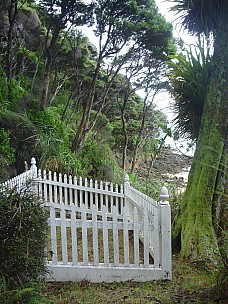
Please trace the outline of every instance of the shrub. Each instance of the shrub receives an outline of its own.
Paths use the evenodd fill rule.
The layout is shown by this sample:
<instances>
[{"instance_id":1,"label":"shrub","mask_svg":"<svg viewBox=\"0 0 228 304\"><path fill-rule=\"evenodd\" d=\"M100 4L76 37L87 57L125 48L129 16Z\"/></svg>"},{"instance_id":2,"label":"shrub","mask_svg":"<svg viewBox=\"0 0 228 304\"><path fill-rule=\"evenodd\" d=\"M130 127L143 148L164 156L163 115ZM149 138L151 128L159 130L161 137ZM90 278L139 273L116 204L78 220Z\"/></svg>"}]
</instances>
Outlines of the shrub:
<instances>
[{"instance_id":1,"label":"shrub","mask_svg":"<svg viewBox=\"0 0 228 304\"><path fill-rule=\"evenodd\" d=\"M29 282L38 280L45 272L45 265L44 261L45 257L45 248L47 221L46 220L45 212L35 197L26 189L19 194L16 190L6 191L1 188L0 195L0 267L1 271L0 280L0 302L1 304L4 298L4 303L7 303L6 296L7 294L11 298L13 293L23 301L21 302L15 300L15 303L26 303L23 299L24 296L28 297L29 292L34 289L29 286ZM23 294L24 285L27 288ZM16 288L17 292L14 292Z\"/></svg>"},{"instance_id":2,"label":"shrub","mask_svg":"<svg viewBox=\"0 0 228 304\"><path fill-rule=\"evenodd\" d=\"M83 170L83 176L90 178L102 180L106 180L113 181L114 179L114 171L115 163L112 154L111 150L107 144L102 144L97 141L93 139L88 138L84 147L79 155L79 158L81 162Z\"/></svg>"}]
</instances>

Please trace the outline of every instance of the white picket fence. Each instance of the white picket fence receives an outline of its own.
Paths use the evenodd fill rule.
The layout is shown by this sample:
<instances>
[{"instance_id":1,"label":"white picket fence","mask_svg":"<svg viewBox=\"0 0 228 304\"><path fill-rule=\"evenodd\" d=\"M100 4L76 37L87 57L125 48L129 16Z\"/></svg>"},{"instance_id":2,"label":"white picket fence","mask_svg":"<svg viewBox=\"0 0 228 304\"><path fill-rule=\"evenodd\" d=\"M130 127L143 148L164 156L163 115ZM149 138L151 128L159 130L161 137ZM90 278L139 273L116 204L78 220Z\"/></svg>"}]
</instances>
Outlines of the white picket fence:
<instances>
[{"instance_id":1,"label":"white picket fence","mask_svg":"<svg viewBox=\"0 0 228 304\"><path fill-rule=\"evenodd\" d=\"M47 281L80 281L85 280L93 282L136 281L162 280L166 279L171 280L171 215L168 200L168 191L164 186L161 190L161 202L157 202L130 186L128 177L126 174L124 187L107 183L100 182L59 174L37 170L34 159L28 177L34 180L33 192L35 190L48 213L48 222L47 263L48 273L46 277Z\"/></svg>"},{"instance_id":2,"label":"white picket fence","mask_svg":"<svg viewBox=\"0 0 228 304\"><path fill-rule=\"evenodd\" d=\"M31 181L37 177L37 172L36 161L34 157L31 160L31 166L29 170L1 184L1 188L3 189L5 188L10 189L14 189L14 188L19 192L24 190L27 185L28 182Z\"/></svg>"}]
</instances>

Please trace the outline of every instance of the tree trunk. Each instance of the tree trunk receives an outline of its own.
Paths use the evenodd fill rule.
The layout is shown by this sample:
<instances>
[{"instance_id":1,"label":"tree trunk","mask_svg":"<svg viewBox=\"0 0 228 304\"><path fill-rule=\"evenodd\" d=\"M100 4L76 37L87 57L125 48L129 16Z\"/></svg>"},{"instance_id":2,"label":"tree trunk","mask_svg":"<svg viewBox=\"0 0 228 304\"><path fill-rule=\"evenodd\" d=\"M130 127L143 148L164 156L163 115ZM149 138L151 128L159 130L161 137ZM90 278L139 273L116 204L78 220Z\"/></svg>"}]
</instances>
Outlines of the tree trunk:
<instances>
[{"instance_id":1,"label":"tree trunk","mask_svg":"<svg viewBox=\"0 0 228 304\"><path fill-rule=\"evenodd\" d=\"M136 163L136 160L138 152L140 142L141 142L144 129L145 125L146 113L147 113L146 109L147 109L145 105L145 99L144 101L144 105L143 116L142 118L140 127L138 136L136 142L133 154L132 164L131 171L132 175L134 172L135 167Z\"/></svg>"},{"instance_id":2,"label":"tree trunk","mask_svg":"<svg viewBox=\"0 0 228 304\"><path fill-rule=\"evenodd\" d=\"M214 217L214 224L216 231L218 242L219 247L223 261L228 265L228 254L227 250L228 246L228 210L227 206L228 198L228 142L226 139L226 142L222 160L223 161L220 167L219 178L216 196L214 202L215 200L214 206L215 204L216 208L214 208L215 213L213 219Z\"/></svg>"},{"instance_id":3,"label":"tree trunk","mask_svg":"<svg viewBox=\"0 0 228 304\"><path fill-rule=\"evenodd\" d=\"M99 57L94 75L91 85L88 98L84 108L83 115L80 123L74 140L72 144L72 151L79 149L79 148L83 142L84 142L88 127L89 123L90 116L96 90L96 86L99 72L100 68L101 61L101 57Z\"/></svg>"},{"instance_id":4,"label":"tree trunk","mask_svg":"<svg viewBox=\"0 0 228 304\"><path fill-rule=\"evenodd\" d=\"M209 83L201 121L201 126L197 146L189 176L189 180L183 202L182 211L181 244L181 255L186 259L192 261L200 261L207 265L218 267L220 257L218 245L212 219L212 207L216 184L217 176L222 158L226 138L228 115L228 73L226 67L228 60L228 30L227 25L217 35L215 39L215 53L213 59L213 65L210 82ZM226 5L226 14L228 17L228 5ZM223 93L225 87L226 94Z\"/></svg>"}]
</instances>

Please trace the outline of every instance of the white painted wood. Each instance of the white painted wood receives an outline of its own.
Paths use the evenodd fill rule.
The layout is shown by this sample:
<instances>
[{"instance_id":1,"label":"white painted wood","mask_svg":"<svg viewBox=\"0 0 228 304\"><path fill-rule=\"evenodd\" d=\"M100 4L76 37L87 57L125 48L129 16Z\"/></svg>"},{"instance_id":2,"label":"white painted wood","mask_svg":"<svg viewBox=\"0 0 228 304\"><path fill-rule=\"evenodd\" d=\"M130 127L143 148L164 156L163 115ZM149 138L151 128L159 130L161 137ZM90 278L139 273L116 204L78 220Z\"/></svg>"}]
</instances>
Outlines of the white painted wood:
<instances>
[{"instance_id":1,"label":"white painted wood","mask_svg":"<svg viewBox=\"0 0 228 304\"><path fill-rule=\"evenodd\" d=\"M99 262L98 244L98 235L97 218L97 210L96 205L93 205L92 210L92 223L93 241L93 252L94 266L98 266Z\"/></svg>"},{"instance_id":2,"label":"white painted wood","mask_svg":"<svg viewBox=\"0 0 228 304\"><path fill-rule=\"evenodd\" d=\"M171 217L167 190L164 186L161 191L161 203L159 204L151 198L130 186L129 179L125 177L124 192L121 186L100 182L90 180L89 185L87 179L83 180L79 177L79 184L76 177L64 175L63 181L61 173L57 179L56 173L43 173L43 178L40 169L36 177L36 190L40 199L45 202L45 208L50 208L50 216L48 223L50 227L52 259L48 262L48 266L55 275L55 279L64 280L68 277L77 280L86 274L86 279L96 282L103 281L145 280L145 278L158 279L171 279ZM4 185L16 186L18 189L24 186L28 177L33 175L32 171L28 171L4 183ZM78 248L77 229L82 229L83 262L78 262ZM133 231L134 237L134 263L130 264L129 251L129 230ZM98 229L102 229L104 258L103 264L99 259L98 236ZM119 230L123 230L124 252L124 264L119 259ZM56 230L59 226L61 230L62 261L58 259ZM114 249L114 263L110 263L109 256L109 240L108 233L110 229L112 233ZM87 229L92 229L93 256L89 261ZM72 259L72 263L68 258L67 229L71 231ZM144 245L144 262L139 261L139 237ZM149 253L154 257L154 265L149 265ZM71 215L66 219L66 213ZM81 215L77 220L77 215ZM60 218L58 215L60 209Z\"/></svg>"},{"instance_id":3,"label":"white painted wood","mask_svg":"<svg viewBox=\"0 0 228 304\"><path fill-rule=\"evenodd\" d=\"M115 206L113 206L113 239L114 255L114 264L115 266L119 266L119 245L118 230L117 213L117 207Z\"/></svg>"},{"instance_id":4,"label":"white painted wood","mask_svg":"<svg viewBox=\"0 0 228 304\"><path fill-rule=\"evenodd\" d=\"M113 196L110 196L110 211L112 214L113 208ZM113 192L113 185L111 182L110 187L110 191ZM116 203L116 206L118 206L118 203Z\"/></svg>"},{"instance_id":5,"label":"white painted wood","mask_svg":"<svg viewBox=\"0 0 228 304\"><path fill-rule=\"evenodd\" d=\"M162 268L155 268L151 267L147 268L141 267L135 267L131 268L127 267L118 267L111 265L108 269L102 265L95 267L93 265L89 265L85 267L84 265L75 266L69 265L56 265L48 264L47 268L49 272L46 277L46 281L61 281L65 282L74 281L74 282L87 281L96 283L107 282L109 283L114 282L123 282L128 281L143 282L162 279Z\"/></svg>"},{"instance_id":6,"label":"white painted wood","mask_svg":"<svg viewBox=\"0 0 228 304\"><path fill-rule=\"evenodd\" d=\"M83 204L81 209L81 213L82 229L82 241L83 257L83 261L84 265L88 265L88 246L87 231L87 227L86 212L86 208L85 204Z\"/></svg>"},{"instance_id":7,"label":"white painted wood","mask_svg":"<svg viewBox=\"0 0 228 304\"><path fill-rule=\"evenodd\" d=\"M101 208L99 206L98 195L99 194L95 192L95 203L97 210L101 210ZM95 189L98 189L98 183L96 179L95 182Z\"/></svg>"},{"instance_id":8,"label":"white painted wood","mask_svg":"<svg viewBox=\"0 0 228 304\"><path fill-rule=\"evenodd\" d=\"M127 209L128 208L124 207L123 212L123 233L124 249L124 264L127 266L129 266L129 240L128 219Z\"/></svg>"},{"instance_id":9,"label":"white painted wood","mask_svg":"<svg viewBox=\"0 0 228 304\"><path fill-rule=\"evenodd\" d=\"M108 184L106 181L105 186L106 193L105 196L105 204L107 208L108 213L111 213L111 210L109 205L107 191L108 193Z\"/></svg>"},{"instance_id":10,"label":"white painted wood","mask_svg":"<svg viewBox=\"0 0 228 304\"><path fill-rule=\"evenodd\" d=\"M64 185L65 183L64 192L64 204L67 205L68 203L68 187L65 186L68 184L67 177L67 176L68 175L64 174Z\"/></svg>"},{"instance_id":11,"label":"white painted wood","mask_svg":"<svg viewBox=\"0 0 228 304\"><path fill-rule=\"evenodd\" d=\"M57 244L56 233L55 215L55 208L51 207L50 208L50 219L51 237L51 252L50 252L52 257L52 261L53 265L56 265L58 260Z\"/></svg>"},{"instance_id":12,"label":"white painted wood","mask_svg":"<svg viewBox=\"0 0 228 304\"><path fill-rule=\"evenodd\" d=\"M100 208L101 211L104 204L103 189L103 183L104 182L100 181L100 192L101 190L100 195L100 206L101 210Z\"/></svg>"},{"instance_id":13,"label":"white painted wood","mask_svg":"<svg viewBox=\"0 0 228 304\"><path fill-rule=\"evenodd\" d=\"M63 190L61 185L62 183L62 175L63 174L59 173L59 184L60 184L58 188L59 190L59 196L60 204L63 204Z\"/></svg>"},{"instance_id":14,"label":"white painted wood","mask_svg":"<svg viewBox=\"0 0 228 304\"><path fill-rule=\"evenodd\" d=\"M47 194L47 187L48 183L44 183L44 201L47 202L48 201ZM43 174L43 180L46 181L47 179L46 169L45 171L44 169Z\"/></svg>"},{"instance_id":15,"label":"white painted wood","mask_svg":"<svg viewBox=\"0 0 228 304\"><path fill-rule=\"evenodd\" d=\"M158 208L154 208L154 212L153 229L153 252L154 264L155 268L158 268L160 263L160 254L159 237L159 217Z\"/></svg>"},{"instance_id":16,"label":"white painted wood","mask_svg":"<svg viewBox=\"0 0 228 304\"><path fill-rule=\"evenodd\" d=\"M80 189L79 187L80 191L79 189L80 195L80 208L84 202L83 199L82 183L82 179L80 176L79 183Z\"/></svg>"},{"instance_id":17,"label":"white painted wood","mask_svg":"<svg viewBox=\"0 0 228 304\"><path fill-rule=\"evenodd\" d=\"M120 214L123 214L124 200L124 198L122 197L115 197L117 198L115 199L120 201ZM120 194L121 194L125 193L123 191L123 185L121 185L120 188ZM117 185L116 185L117 187L119 186Z\"/></svg>"},{"instance_id":18,"label":"white painted wood","mask_svg":"<svg viewBox=\"0 0 228 304\"><path fill-rule=\"evenodd\" d=\"M54 203L58 203L57 188L57 186L55 183L54 188ZM56 183L57 181L57 176L55 171L54 174L53 181Z\"/></svg>"},{"instance_id":19,"label":"white painted wood","mask_svg":"<svg viewBox=\"0 0 228 304\"><path fill-rule=\"evenodd\" d=\"M102 211L102 219L103 237L103 241L104 259L104 265L107 267L109 264L109 243L108 234L107 211L107 207L105 206L103 206Z\"/></svg>"},{"instance_id":20,"label":"white painted wood","mask_svg":"<svg viewBox=\"0 0 228 304\"><path fill-rule=\"evenodd\" d=\"M137 267L138 267L139 263L139 228L138 215L138 211L136 207L134 207L134 214L133 219L134 231L133 229L134 237L134 266Z\"/></svg>"},{"instance_id":21,"label":"white painted wood","mask_svg":"<svg viewBox=\"0 0 228 304\"><path fill-rule=\"evenodd\" d=\"M72 207L71 216L71 229L72 247L72 265L78 265L78 254L77 237L77 233L76 216L76 212L75 207Z\"/></svg>"},{"instance_id":22,"label":"white painted wood","mask_svg":"<svg viewBox=\"0 0 228 304\"><path fill-rule=\"evenodd\" d=\"M170 280L171 280L172 276L172 272L171 271L172 267L172 263L171 242L171 212L170 205L166 204L166 200L165 203L163 202L160 203L160 212L161 224L160 222L161 228L160 226L161 232L161 236L160 240L161 242L161 246L160 259L163 271L163 279Z\"/></svg>"},{"instance_id":23,"label":"white painted wood","mask_svg":"<svg viewBox=\"0 0 228 304\"><path fill-rule=\"evenodd\" d=\"M61 236L62 254L62 261L65 266L68 262L68 258L67 243L66 223L66 212L64 206L65 205L60 205L61 210L60 208L61 224Z\"/></svg>"},{"instance_id":24,"label":"white painted wood","mask_svg":"<svg viewBox=\"0 0 228 304\"><path fill-rule=\"evenodd\" d=\"M71 206L73 203L73 190L71 186L69 189L69 202ZM72 186L72 177L70 174L69 179L69 185Z\"/></svg>"},{"instance_id":25,"label":"white painted wood","mask_svg":"<svg viewBox=\"0 0 228 304\"><path fill-rule=\"evenodd\" d=\"M40 183L38 183L38 196L41 201L43 198L43 193L42 184ZM38 180L39 182L42 178L42 174L40 168L38 171Z\"/></svg>"},{"instance_id":26,"label":"white painted wood","mask_svg":"<svg viewBox=\"0 0 228 304\"><path fill-rule=\"evenodd\" d=\"M88 182L87 178L85 178L84 183L85 188L83 189L85 190L84 193L84 202L86 209L89 209L88 202L88 191L86 191L88 186Z\"/></svg>"},{"instance_id":27,"label":"white painted wood","mask_svg":"<svg viewBox=\"0 0 228 304\"><path fill-rule=\"evenodd\" d=\"M74 205L77 207L79 207L78 198L78 192L76 186L77 188L77 178L75 175L73 179L74 189Z\"/></svg>"},{"instance_id":28,"label":"white painted wood","mask_svg":"<svg viewBox=\"0 0 228 304\"><path fill-rule=\"evenodd\" d=\"M49 199L48 197L49 201L50 202L55 202L53 201L52 192L52 185L51 180L52 182L52 176L51 171L49 171L48 176L48 181L51 183L48 183L48 187Z\"/></svg>"},{"instance_id":29,"label":"white painted wood","mask_svg":"<svg viewBox=\"0 0 228 304\"><path fill-rule=\"evenodd\" d=\"M93 183L92 179L90 179L90 183L89 188L90 188L89 195L89 209L92 209L93 208L94 200L94 195L93 197L94 193L91 191L93 188Z\"/></svg>"},{"instance_id":30,"label":"white painted wood","mask_svg":"<svg viewBox=\"0 0 228 304\"><path fill-rule=\"evenodd\" d=\"M149 266L149 251L148 230L148 213L146 205L144 208L143 217L143 239L144 255L144 266L147 267Z\"/></svg>"}]
</instances>

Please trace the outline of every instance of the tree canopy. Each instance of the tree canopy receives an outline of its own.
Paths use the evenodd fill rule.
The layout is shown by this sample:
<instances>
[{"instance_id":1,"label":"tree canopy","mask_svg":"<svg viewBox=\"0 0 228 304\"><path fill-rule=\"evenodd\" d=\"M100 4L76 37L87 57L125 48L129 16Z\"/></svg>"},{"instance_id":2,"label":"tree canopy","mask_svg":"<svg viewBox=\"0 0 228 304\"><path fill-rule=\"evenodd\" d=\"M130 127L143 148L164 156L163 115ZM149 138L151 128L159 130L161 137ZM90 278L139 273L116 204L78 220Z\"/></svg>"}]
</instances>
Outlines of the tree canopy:
<instances>
[{"instance_id":1,"label":"tree canopy","mask_svg":"<svg viewBox=\"0 0 228 304\"><path fill-rule=\"evenodd\" d=\"M163 75L168 55L175 51L171 24L166 22L159 12L153 0L133 1L51 1L18 1L10 0L1 5L0 20L0 49L2 55L0 59L0 81L2 89L0 95L2 136L8 135L10 140L4 140L5 149L12 147L15 151L15 163L20 163L17 168L21 172L25 160L32 154L38 158L43 168L47 166L57 171L63 170L91 175L99 171L92 169L99 163L101 176L105 177L104 171L108 174L107 166L113 167L113 154L122 154L123 140L126 131L128 139L125 143L126 162L130 162L134 151L143 150L143 138L158 137L165 123L165 118L155 108L152 101L153 91L157 90L159 75ZM97 49L77 28L82 25L92 26L99 41ZM151 93L147 104L137 94L137 89L150 87ZM109 155L109 160L102 164L98 158L100 148L98 142ZM85 160L85 150L90 154L91 160ZM16 132L12 129L16 126L24 126ZM94 147L94 155L88 151ZM126 121L126 130L123 126L123 121ZM127 106L123 112L123 103ZM159 118L150 120L155 115ZM140 125L139 119L145 122ZM27 147L28 142L32 143Z\"/></svg>"}]
</instances>

